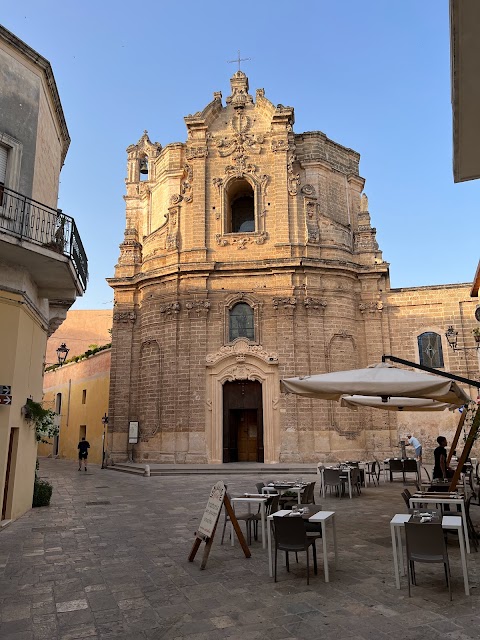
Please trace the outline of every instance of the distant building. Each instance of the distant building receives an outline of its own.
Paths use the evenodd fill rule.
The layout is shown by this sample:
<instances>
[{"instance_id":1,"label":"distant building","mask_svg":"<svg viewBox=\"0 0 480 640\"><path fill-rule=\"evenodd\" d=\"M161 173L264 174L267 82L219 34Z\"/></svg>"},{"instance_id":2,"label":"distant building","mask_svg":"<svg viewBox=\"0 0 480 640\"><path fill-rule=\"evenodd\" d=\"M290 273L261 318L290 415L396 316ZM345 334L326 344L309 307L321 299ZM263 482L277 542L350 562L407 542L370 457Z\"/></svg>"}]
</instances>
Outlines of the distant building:
<instances>
[{"instance_id":1,"label":"distant building","mask_svg":"<svg viewBox=\"0 0 480 640\"><path fill-rule=\"evenodd\" d=\"M360 367L379 362L386 353L469 377L479 374L475 351L453 352L444 336L448 325L454 325L463 344L473 344L474 308L468 284L390 289L389 268L378 245L359 168L360 154L333 141L320 131L294 133L294 108L270 103L262 89L250 96L247 76L239 70L231 79L231 93L223 104L220 91L203 110L186 117L187 141L167 144L153 143L146 133L127 149L126 228L114 277L109 280L114 296L108 449L112 459L185 463L226 463L234 461L301 462L391 454L408 428L428 447L434 447L436 435L454 431L457 420L447 413L435 416L370 410L351 411L335 403L282 395L279 382L285 377ZM139 422L139 443L129 444L129 423Z\"/></svg>"},{"instance_id":2,"label":"distant building","mask_svg":"<svg viewBox=\"0 0 480 640\"><path fill-rule=\"evenodd\" d=\"M76 298L84 293L87 281L87 258L74 220L57 208L59 176L70 143L70 139L50 63L5 28L0 27L0 188L0 390L0 472L1 520L6 521L17 518L31 507L37 448L34 427L23 419L22 408L28 397L40 402L42 398L43 369L47 337L57 329Z\"/></svg>"},{"instance_id":3,"label":"distant building","mask_svg":"<svg viewBox=\"0 0 480 640\"><path fill-rule=\"evenodd\" d=\"M44 405L58 413L59 436L50 445L40 444L38 450L39 456L51 455L57 457L78 460L77 444L84 435L91 445L89 452L89 462L100 465L102 461L103 438L106 427L102 422L102 417L108 413L108 400L110 376L111 349L108 348L90 356L46 372L44 378Z\"/></svg>"},{"instance_id":4,"label":"distant building","mask_svg":"<svg viewBox=\"0 0 480 640\"><path fill-rule=\"evenodd\" d=\"M68 310L65 321L61 325L49 338L47 342L46 359L46 366L52 365L57 363L57 356L56 351L64 342L69 349L67 359L80 355L89 349L91 345L102 346L111 342L112 317L113 313L111 309L93 310L74 310Z\"/></svg>"}]
</instances>

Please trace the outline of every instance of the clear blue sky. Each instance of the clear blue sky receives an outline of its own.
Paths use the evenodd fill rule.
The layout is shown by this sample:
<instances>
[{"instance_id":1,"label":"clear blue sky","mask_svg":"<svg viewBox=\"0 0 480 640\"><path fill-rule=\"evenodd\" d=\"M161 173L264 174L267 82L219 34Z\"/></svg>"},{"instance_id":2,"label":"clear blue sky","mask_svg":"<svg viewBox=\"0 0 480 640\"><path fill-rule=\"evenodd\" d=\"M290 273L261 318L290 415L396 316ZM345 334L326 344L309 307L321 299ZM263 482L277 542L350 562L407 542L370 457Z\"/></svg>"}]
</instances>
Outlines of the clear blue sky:
<instances>
[{"instance_id":1,"label":"clear blue sky","mask_svg":"<svg viewBox=\"0 0 480 640\"><path fill-rule=\"evenodd\" d=\"M109 308L113 295L104 278L113 276L125 225L124 201L127 145L137 142L145 128L161 145L186 139L184 116L202 109L218 90L229 96L229 79L236 67L225 62L236 57L238 49L251 60L242 65L250 80L251 93L262 86L271 102L295 107L295 132L322 130L332 139L361 153L360 173L365 179L372 220L384 259L391 263L391 287L414 286L472 281L479 257L477 224L480 199L480 180L454 185L452 174L452 152L448 0L306 0L296 3L279 0L149 2L28 0L3 6L1 23L51 62L72 141L62 173L59 206L76 219L89 259L90 281L86 295L76 303L75 308Z\"/></svg>"}]
</instances>

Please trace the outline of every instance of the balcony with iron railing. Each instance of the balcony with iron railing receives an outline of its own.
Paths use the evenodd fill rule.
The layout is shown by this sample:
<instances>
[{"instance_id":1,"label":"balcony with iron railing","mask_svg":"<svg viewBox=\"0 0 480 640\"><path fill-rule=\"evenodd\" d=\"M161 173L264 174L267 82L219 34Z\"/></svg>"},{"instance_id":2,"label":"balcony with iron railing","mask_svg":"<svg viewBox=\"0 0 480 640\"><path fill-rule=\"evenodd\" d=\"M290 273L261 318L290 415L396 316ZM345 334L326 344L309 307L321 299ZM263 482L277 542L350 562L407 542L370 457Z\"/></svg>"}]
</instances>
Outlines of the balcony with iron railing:
<instances>
[{"instance_id":1,"label":"balcony with iron railing","mask_svg":"<svg viewBox=\"0 0 480 640\"><path fill-rule=\"evenodd\" d=\"M71 265L78 281L77 286L80 294L85 291L88 278L88 262L82 242L73 218L67 215L60 209L54 209L14 191L7 188L0 188L0 235L5 234L4 242L0 253L7 261L10 257L16 264L21 264L35 270L33 275L39 277L38 270L43 264L38 261L32 260L30 255L35 249L38 256L51 256L44 266L50 272L49 285L51 290L55 275L52 271L51 251L68 259L67 262ZM20 248L15 254L16 247Z\"/></svg>"}]
</instances>

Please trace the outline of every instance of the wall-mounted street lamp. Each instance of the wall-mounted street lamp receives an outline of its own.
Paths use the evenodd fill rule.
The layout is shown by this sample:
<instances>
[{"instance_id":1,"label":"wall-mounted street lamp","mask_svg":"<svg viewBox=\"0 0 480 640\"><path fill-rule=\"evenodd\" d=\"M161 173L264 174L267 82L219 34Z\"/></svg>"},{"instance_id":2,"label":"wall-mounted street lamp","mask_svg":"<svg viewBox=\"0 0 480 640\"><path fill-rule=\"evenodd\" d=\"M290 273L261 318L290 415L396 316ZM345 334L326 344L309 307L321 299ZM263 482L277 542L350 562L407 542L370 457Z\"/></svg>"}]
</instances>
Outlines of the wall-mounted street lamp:
<instances>
[{"instance_id":1,"label":"wall-mounted street lamp","mask_svg":"<svg viewBox=\"0 0 480 640\"><path fill-rule=\"evenodd\" d=\"M58 347L56 351L57 355L58 363L60 366L64 364L68 355L69 351L69 349L67 348L65 343L62 343L59 348Z\"/></svg>"},{"instance_id":2,"label":"wall-mounted street lamp","mask_svg":"<svg viewBox=\"0 0 480 640\"><path fill-rule=\"evenodd\" d=\"M457 332L451 324L446 331L445 336L450 347L455 351L477 350L480 349L480 332L477 333L474 329L474 335L476 346L474 347L457 347L458 335L458 330Z\"/></svg>"}]
</instances>

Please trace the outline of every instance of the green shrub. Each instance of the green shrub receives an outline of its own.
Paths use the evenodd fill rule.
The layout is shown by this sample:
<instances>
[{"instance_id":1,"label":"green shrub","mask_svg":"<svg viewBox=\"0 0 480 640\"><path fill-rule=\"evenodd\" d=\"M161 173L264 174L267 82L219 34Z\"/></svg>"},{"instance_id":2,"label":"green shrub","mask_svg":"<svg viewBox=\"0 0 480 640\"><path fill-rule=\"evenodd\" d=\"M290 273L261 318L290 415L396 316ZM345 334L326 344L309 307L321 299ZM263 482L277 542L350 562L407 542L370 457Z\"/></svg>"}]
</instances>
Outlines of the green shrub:
<instances>
[{"instance_id":1,"label":"green shrub","mask_svg":"<svg viewBox=\"0 0 480 640\"><path fill-rule=\"evenodd\" d=\"M53 488L49 482L43 480L35 479L34 488L32 507L49 506Z\"/></svg>"}]
</instances>

